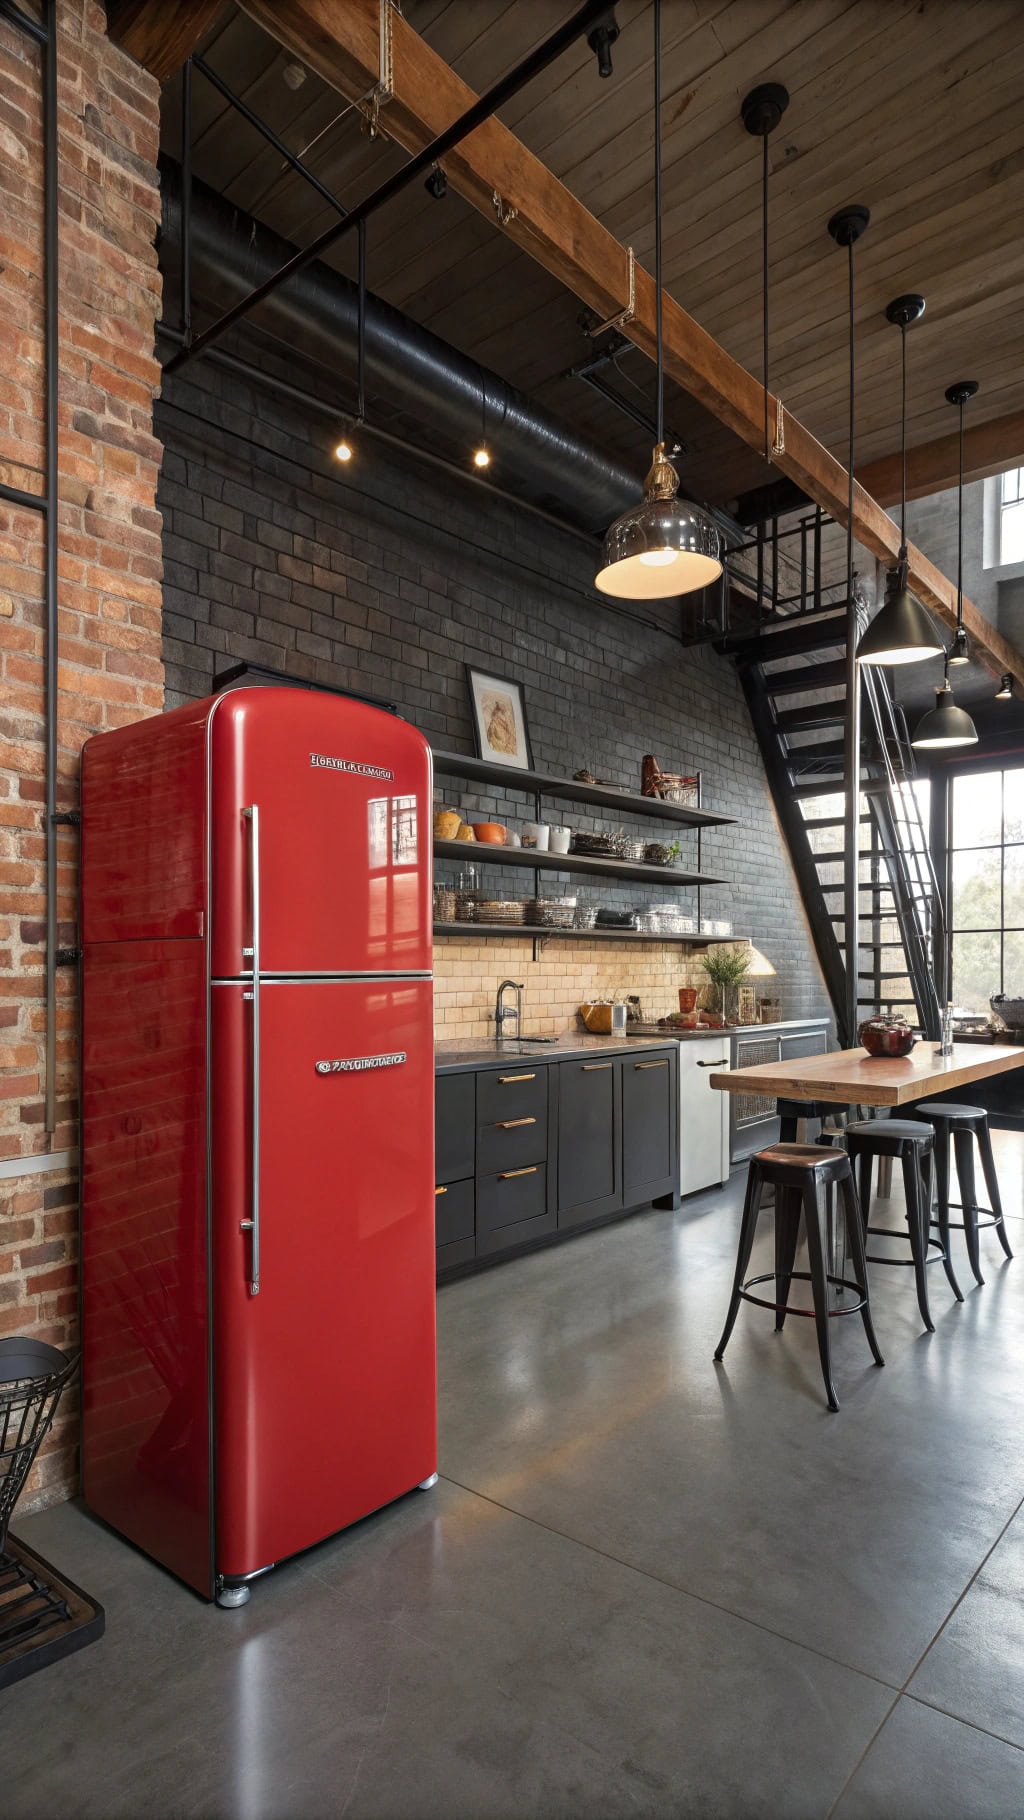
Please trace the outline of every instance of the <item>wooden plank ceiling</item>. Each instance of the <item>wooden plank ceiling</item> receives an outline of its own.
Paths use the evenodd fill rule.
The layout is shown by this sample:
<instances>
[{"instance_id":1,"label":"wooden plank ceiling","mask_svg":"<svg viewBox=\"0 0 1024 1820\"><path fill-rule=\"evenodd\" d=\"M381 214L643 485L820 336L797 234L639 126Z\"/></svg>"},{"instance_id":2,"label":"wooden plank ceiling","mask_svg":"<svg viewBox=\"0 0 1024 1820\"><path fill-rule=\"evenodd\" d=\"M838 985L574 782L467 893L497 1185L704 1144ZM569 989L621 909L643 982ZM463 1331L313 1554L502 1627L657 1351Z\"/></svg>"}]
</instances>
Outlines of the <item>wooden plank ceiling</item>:
<instances>
[{"instance_id":1,"label":"wooden plank ceiling","mask_svg":"<svg viewBox=\"0 0 1024 1820\"><path fill-rule=\"evenodd\" d=\"M772 143L772 381L786 405L841 459L846 437L845 262L824 231L829 213L850 200L869 204L873 223L857 252L858 458L876 464L898 445L898 333L884 322L884 304L904 289L921 290L929 307L911 339L910 444L931 444L952 428L944 387L967 374L982 383L970 417L974 426L1024 411L1024 242L1018 232L1024 198L1024 119L1017 92L1024 51L1024 6L1013 0L669 0L664 21L665 270L668 290L745 366L760 372L759 147L739 124L739 102L753 82L784 81L792 104ZM373 223L368 274L373 290L540 401L610 453L643 469L648 451L646 435L566 371L592 350L579 325L580 302L454 193L433 203L417 184ZM576 46L504 110L501 118L643 263L652 262L650 0L619 0L613 79L601 82L588 47ZM294 89L285 78L294 58L237 11L218 24L204 48L210 62L347 203L361 197L406 156L384 139L369 140L356 113L311 71ZM333 219L329 209L199 76L194 95L196 174L295 242L304 243ZM405 18L473 89L484 89L573 10L566 0L405 0ZM688 446L680 471L695 495L724 503L767 479L763 461L685 394L670 387L667 420ZM647 358L631 349L607 376L635 403L650 406L652 375ZM179 150L173 84L165 111L165 145ZM337 263L351 274L352 250L344 244Z\"/></svg>"}]
</instances>

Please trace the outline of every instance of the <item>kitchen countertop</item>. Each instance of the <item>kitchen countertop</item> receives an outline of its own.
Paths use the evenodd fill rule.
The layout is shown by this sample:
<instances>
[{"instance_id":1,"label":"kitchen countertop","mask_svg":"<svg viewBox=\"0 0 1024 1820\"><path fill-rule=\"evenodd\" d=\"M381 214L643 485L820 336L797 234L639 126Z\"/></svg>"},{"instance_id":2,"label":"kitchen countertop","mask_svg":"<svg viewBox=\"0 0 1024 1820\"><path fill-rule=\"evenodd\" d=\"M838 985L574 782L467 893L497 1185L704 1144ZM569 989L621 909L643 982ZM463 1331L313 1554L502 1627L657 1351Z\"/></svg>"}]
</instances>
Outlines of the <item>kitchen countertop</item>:
<instances>
[{"instance_id":1,"label":"kitchen countertop","mask_svg":"<svg viewBox=\"0 0 1024 1820\"><path fill-rule=\"evenodd\" d=\"M515 1040L452 1039L435 1043L435 1072L446 1074L473 1069L488 1064L501 1065L510 1060L562 1060L599 1050L612 1054L628 1053L637 1046L658 1047L670 1042L681 1042L757 1032L773 1032L791 1028L828 1025L830 1020L826 1015L762 1025L732 1026L725 1030L710 1028L686 1030L648 1026L610 1036L567 1033L549 1042L520 1042Z\"/></svg>"}]
</instances>

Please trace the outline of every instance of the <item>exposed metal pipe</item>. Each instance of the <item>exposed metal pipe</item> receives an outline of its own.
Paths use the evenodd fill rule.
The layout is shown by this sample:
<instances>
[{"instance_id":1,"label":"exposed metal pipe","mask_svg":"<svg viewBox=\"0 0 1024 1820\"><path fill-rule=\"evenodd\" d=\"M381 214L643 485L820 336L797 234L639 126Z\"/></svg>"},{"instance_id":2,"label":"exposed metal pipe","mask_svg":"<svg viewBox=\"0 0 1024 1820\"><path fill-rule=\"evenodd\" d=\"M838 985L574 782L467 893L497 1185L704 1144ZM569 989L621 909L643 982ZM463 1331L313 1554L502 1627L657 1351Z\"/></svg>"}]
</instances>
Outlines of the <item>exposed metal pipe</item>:
<instances>
[{"instance_id":1,"label":"exposed metal pipe","mask_svg":"<svg viewBox=\"0 0 1024 1820\"><path fill-rule=\"evenodd\" d=\"M501 423L500 445L494 451L503 486L554 516L598 534L635 499L639 483L638 472L614 462L578 438L528 398L369 292L366 297L365 352L367 390L389 412L399 412L423 426L426 454L435 436L440 447L470 450L478 439L483 385L488 423ZM358 352L358 286L327 267L315 263L268 296L251 326L280 340L291 357L299 355L331 371L355 372ZM197 297L217 308L248 292L281 266L293 250L288 243L203 185L194 182L191 218L192 278ZM160 165L163 214L160 255L165 268L177 260L181 241L181 173L172 160Z\"/></svg>"},{"instance_id":2,"label":"exposed metal pipe","mask_svg":"<svg viewBox=\"0 0 1024 1820\"><path fill-rule=\"evenodd\" d=\"M347 233L385 205L493 115L587 31L603 11L602 0L586 0L572 16L493 85L443 131L359 203L345 217L322 232L306 248L298 249L273 273L268 275L246 296L236 301L188 347L182 347L167 365L175 371L222 337L227 330L286 282L296 276Z\"/></svg>"},{"instance_id":3,"label":"exposed metal pipe","mask_svg":"<svg viewBox=\"0 0 1024 1820\"><path fill-rule=\"evenodd\" d=\"M58 254L58 108L56 0L46 0L44 15L46 41L43 53L45 303L44 349L46 454L45 459L46 518L45 523L45 654L44 665L46 937L45 964L45 1131L51 1136L57 1127L56 1077L57 856L58 575L58 393L59 379Z\"/></svg>"}]
</instances>

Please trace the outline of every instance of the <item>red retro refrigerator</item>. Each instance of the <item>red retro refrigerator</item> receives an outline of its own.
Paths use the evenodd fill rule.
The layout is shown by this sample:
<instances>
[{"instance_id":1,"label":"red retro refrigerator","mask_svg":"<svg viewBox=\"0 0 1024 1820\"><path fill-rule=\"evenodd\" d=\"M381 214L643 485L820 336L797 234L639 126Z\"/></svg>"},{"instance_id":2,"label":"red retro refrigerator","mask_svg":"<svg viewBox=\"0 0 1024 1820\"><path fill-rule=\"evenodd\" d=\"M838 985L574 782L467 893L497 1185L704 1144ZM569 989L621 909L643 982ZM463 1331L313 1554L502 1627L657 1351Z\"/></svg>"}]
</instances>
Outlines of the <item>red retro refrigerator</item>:
<instances>
[{"instance_id":1,"label":"red retro refrigerator","mask_svg":"<svg viewBox=\"0 0 1024 1820\"><path fill-rule=\"evenodd\" d=\"M83 938L83 1490L98 1515L206 1596L240 1604L252 1577L433 1478L436 1469L431 961L431 761L426 741L402 719L355 699L286 687L241 688L90 740L83 752L82 934Z\"/></svg>"}]
</instances>

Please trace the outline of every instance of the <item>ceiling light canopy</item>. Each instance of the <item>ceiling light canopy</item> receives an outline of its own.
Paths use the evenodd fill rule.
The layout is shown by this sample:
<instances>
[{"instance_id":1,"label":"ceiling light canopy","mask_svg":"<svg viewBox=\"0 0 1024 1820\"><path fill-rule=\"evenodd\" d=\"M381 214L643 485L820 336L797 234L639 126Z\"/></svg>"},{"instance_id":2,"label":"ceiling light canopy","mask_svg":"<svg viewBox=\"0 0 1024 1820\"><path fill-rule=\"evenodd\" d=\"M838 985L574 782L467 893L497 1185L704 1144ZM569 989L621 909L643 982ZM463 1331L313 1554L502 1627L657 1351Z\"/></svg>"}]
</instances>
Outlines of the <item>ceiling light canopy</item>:
<instances>
[{"instance_id":1,"label":"ceiling light canopy","mask_svg":"<svg viewBox=\"0 0 1024 1820\"><path fill-rule=\"evenodd\" d=\"M978 734L973 721L966 711L956 706L947 676L941 689L936 691L936 706L922 717L911 742L915 749L945 749L978 744Z\"/></svg>"},{"instance_id":2,"label":"ceiling light canopy","mask_svg":"<svg viewBox=\"0 0 1024 1820\"><path fill-rule=\"evenodd\" d=\"M679 478L668 456L664 435L664 371L663 346L661 80L661 0L654 0L655 290L656 310L656 442L642 500L616 520L605 534L601 565L595 577L595 588L617 598L644 600L669 598L703 588L723 574L722 537L712 519L694 503L678 498Z\"/></svg>"}]
</instances>

